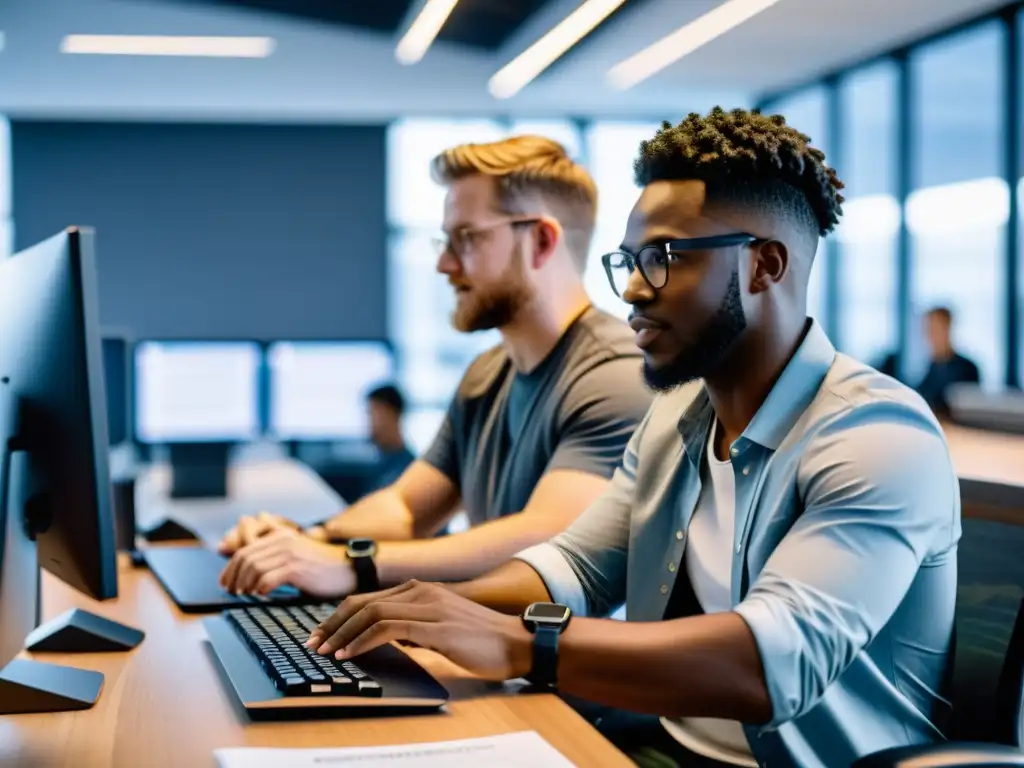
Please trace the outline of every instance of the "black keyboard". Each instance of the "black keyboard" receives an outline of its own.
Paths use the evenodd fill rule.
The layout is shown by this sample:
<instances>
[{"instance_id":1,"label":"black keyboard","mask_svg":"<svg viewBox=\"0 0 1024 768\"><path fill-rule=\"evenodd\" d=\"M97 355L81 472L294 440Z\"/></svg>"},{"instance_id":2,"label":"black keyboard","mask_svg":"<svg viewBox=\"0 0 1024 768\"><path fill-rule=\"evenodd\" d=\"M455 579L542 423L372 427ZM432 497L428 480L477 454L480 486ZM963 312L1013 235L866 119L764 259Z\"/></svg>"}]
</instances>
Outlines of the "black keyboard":
<instances>
[{"instance_id":1,"label":"black keyboard","mask_svg":"<svg viewBox=\"0 0 1024 768\"><path fill-rule=\"evenodd\" d=\"M303 646L314 628L335 611L334 604L319 605L288 607L250 607L227 610L224 614L229 623L245 641L276 688L287 696L345 696L382 697L382 686L352 661L339 661L327 656L321 656Z\"/></svg>"}]
</instances>

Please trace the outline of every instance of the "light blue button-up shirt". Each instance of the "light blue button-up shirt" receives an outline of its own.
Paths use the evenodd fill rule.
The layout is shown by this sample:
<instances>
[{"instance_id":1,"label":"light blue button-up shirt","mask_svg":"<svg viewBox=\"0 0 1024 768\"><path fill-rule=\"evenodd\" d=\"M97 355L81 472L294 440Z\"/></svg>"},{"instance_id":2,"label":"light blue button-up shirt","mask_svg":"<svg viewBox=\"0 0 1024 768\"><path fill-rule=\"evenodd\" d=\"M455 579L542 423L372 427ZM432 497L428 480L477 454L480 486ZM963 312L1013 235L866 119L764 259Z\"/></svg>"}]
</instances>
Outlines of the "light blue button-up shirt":
<instances>
[{"instance_id":1,"label":"light blue button-up shirt","mask_svg":"<svg viewBox=\"0 0 1024 768\"><path fill-rule=\"evenodd\" d=\"M845 768L858 758L883 748L940 741L949 703L943 698L956 595L956 552L961 530L959 487L942 430L918 394L835 350L819 326L812 321L803 341L744 433L730 447L736 483L736 525L732 551L718 554L732 559L733 609L748 623L759 649L774 713L770 724L745 728L755 760L772 768ZM629 621L662 621L675 578L687 578L681 564L690 520L701 492L701 465L715 413L699 382L658 397L632 439L608 491L561 536L517 555L539 572L554 600L569 605L577 615L605 616L625 601Z\"/></svg>"}]
</instances>

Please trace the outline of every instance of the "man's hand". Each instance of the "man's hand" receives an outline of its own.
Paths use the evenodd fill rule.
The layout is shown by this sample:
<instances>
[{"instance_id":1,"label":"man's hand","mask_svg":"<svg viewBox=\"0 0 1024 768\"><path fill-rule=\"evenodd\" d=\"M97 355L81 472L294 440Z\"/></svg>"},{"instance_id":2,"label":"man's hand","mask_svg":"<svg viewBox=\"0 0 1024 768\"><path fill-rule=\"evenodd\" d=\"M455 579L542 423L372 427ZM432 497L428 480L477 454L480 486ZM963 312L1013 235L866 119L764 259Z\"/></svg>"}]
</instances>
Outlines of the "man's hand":
<instances>
[{"instance_id":1,"label":"man's hand","mask_svg":"<svg viewBox=\"0 0 1024 768\"><path fill-rule=\"evenodd\" d=\"M354 590L356 582L354 571L343 548L316 541L293 528L277 528L236 552L221 574L221 585L226 591L238 594L266 594L280 586L289 584L309 594L324 597L336 597L348 594Z\"/></svg>"},{"instance_id":2,"label":"man's hand","mask_svg":"<svg viewBox=\"0 0 1024 768\"><path fill-rule=\"evenodd\" d=\"M438 652L460 666L485 679L500 681L521 677L529 673L532 662L532 636L518 617L498 613L456 595L441 585L411 581L400 586L374 593L348 597L330 618L320 624L311 634L306 646L324 655L333 654L340 659L349 659L391 641L404 640Z\"/></svg>"},{"instance_id":3,"label":"man's hand","mask_svg":"<svg viewBox=\"0 0 1024 768\"><path fill-rule=\"evenodd\" d=\"M260 512L257 516L253 517L246 516L241 518L233 529L229 530L218 545L218 551L225 555L231 555L274 530L283 529L300 530L300 526L286 518L266 512Z\"/></svg>"}]
</instances>

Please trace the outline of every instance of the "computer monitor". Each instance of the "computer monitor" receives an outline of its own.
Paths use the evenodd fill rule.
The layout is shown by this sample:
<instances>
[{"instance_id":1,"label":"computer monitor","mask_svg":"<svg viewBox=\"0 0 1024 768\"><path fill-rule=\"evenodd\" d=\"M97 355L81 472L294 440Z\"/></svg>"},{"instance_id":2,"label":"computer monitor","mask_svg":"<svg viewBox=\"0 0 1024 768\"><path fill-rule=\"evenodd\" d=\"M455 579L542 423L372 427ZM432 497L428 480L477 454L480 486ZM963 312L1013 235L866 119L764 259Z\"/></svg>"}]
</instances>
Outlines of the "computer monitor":
<instances>
[{"instance_id":1,"label":"computer monitor","mask_svg":"<svg viewBox=\"0 0 1024 768\"><path fill-rule=\"evenodd\" d=\"M104 679L100 673L12 658L24 647L35 651L112 650L135 646L143 637L140 632L75 609L39 627L40 565L77 590L100 600L117 596L117 567L108 462L108 443L100 339L97 324L97 292L91 232L72 228L0 264L0 668L0 714L83 709L94 704Z\"/></svg>"},{"instance_id":2,"label":"computer monitor","mask_svg":"<svg viewBox=\"0 0 1024 768\"><path fill-rule=\"evenodd\" d=\"M135 428L137 439L144 444L205 443L232 443L256 440L261 436L260 399L261 346L253 341L164 341L148 340L137 343L134 354L135 402Z\"/></svg>"},{"instance_id":3,"label":"computer monitor","mask_svg":"<svg viewBox=\"0 0 1024 768\"><path fill-rule=\"evenodd\" d=\"M268 431L270 436L284 441L325 440L367 440L369 429L366 396L371 389L392 379L394 375L394 357L389 344L379 341L280 341L269 344L267 354L270 399Z\"/></svg>"},{"instance_id":4,"label":"computer monitor","mask_svg":"<svg viewBox=\"0 0 1024 768\"><path fill-rule=\"evenodd\" d=\"M131 425L131 340L127 332L116 332L108 330L103 332L102 345L102 353L108 425L108 438L111 446L121 445L132 440Z\"/></svg>"}]
</instances>

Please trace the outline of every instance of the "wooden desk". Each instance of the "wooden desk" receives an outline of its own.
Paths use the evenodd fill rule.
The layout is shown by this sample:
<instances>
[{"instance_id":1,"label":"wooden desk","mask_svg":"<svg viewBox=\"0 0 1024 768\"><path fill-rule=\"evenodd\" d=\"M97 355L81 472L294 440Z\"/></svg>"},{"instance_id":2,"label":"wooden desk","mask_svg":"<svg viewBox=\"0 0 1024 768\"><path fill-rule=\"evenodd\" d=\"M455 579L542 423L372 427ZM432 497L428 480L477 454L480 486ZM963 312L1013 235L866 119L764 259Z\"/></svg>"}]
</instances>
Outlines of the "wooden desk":
<instances>
[{"instance_id":1,"label":"wooden desk","mask_svg":"<svg viewBox=\"0 0 1024 768\"><path fill-rule=\"evenodd\" d=\"M247 461L230 466L228 470L228 496L224 498L200 499L173 499L169 497L170 469L166 464L145 468L136 482L135 503L137 523L141 529L168 517L194 531L206 544L214 544L243 516L253 516L264 510L285 515L301 525L310 525L333 516L344 508L344 501L308 466L292 459L280 459Z\"/></svg>"},{"instance_id":2,"label":"wooden desk","mask_svg":"<svg viewBox=\"0 0 1024 768\"><path fill-rule=\"evenodd\" d=\"M946 424L944 428L957 474L960 479L962 505L964 517L974 517L1020 525L1024 523L1021 516L1024 512L1024 436L998 433Z\"/></svg>"},{"instance_id":3,"label":"wooden desk","mask_svg":"<svg viewBox=\"0 0 1024 768\"><path fill-rule=\"evenodd\" d=\"M1024 436L998 433L947 424L943 426L954 462L958 476L965 479L978 480L1024 486Z\"/></svg>"},{"instance_id":4,"label":"wooden desk","mask_svg":"<svg viewBox=\"0 0 1024 768\"><path fill-rule=\"evenodd\" d=\"M31 768L186 768L214 766L213 749L232 746L313 747L387 745L485 736L534 729L578 766L625 767L633 764L554 695L514 695L507 686L483 683L430 651L414 650L416 658L448 687L453 700L442 714L409 717L281 723L249 723L225 686L198 619L180 613L149 573L122 567L119 599L97 605L44 573L44 614L47 619L75 605L145 629L147 636L139 647L128 653L79 655L37 654L38 660L101 671L107 679L94 709L70 713L0 717L0 766Z\"/></svg>"}]
</instances>

